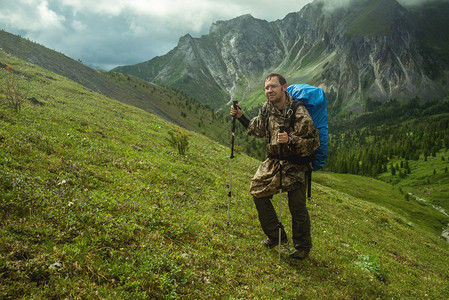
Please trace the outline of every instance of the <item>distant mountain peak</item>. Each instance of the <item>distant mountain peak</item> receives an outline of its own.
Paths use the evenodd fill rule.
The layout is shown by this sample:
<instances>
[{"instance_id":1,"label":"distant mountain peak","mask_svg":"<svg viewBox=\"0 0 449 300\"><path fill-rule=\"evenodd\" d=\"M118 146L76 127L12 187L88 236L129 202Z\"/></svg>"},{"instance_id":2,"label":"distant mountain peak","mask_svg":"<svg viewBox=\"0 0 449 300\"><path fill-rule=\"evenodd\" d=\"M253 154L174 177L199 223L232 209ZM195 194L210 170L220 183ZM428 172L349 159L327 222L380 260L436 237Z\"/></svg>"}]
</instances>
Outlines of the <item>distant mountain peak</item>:
<instances>
[{"instance_id":1,"label":"distant mountain peak","mask_svg":"<svg viewBox=\"0 0 449 300\"><path fill-rule=\"evenodd\" d=\"M434 18L444 18L449 12L446 4L440 7L447 12L434 15L412 12L404 8L395 0L371 0L347 2L347 6L335 6L335 2L317 0L305 6L300 12L288 14L284 19L271 22L255 18L249 14L243 15L227 21L218 21L212 24L209 34L195 39L188 35L181 38L178 47L166 54L141 64L115 69L152 81L182 90L191 96L218 109L234 98L255 107L263 100L260 84L264 74L273 71L284 73L290 83L307 83L323 87L327 93L330 111L335 114L346 111L362 111L366 100L387 101L391 99L408 100L417 97L423 100L439 100L448 94L448 52L439 51L429 39L424 39L425 33L441 32L441 23ZM446 29L443 34L449 35Z\"/></svg>"},{"instance_id":2,"label":"distant mountain peak","mask_svg":"<svg viewBox=\"0 0 449 300\"><path fill-rule=\"evenodd\" d=\"M187 34L179 38L178 44L178 48L181 45L185 45L190 43L193 39L193 37L189 34Z\"/></svg>"}]
</instances>

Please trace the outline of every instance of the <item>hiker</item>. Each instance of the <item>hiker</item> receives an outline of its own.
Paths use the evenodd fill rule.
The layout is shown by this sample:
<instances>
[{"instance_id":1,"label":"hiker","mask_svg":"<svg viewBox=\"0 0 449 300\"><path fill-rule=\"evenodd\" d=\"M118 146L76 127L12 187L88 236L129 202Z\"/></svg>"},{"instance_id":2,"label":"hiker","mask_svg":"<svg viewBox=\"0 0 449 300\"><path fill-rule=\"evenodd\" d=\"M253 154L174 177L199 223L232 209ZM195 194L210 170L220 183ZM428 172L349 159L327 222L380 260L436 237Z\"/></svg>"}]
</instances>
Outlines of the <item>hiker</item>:
<instances>
[{"instance_id":1,"label":"hiker","mask_svg":"<svg viewBox=\"0 0 449 300\"><path fill-rule=\"evenodd\" d=\"M310 219L306 204L306 189L305 174L312 169L311 163L305 164L296 164L291 161L293 157L304 157L313 155L320 143L319 134L306 108L302 104L297 108L294 117L294 125L287 121L292 118L293 111L291 107L293 101L287 91L287 84L285 79L281 74L271 73L265 79L264 87L265 95L268 101L262 106L258 116L250 120L242 114L241 106L237 103L237 109L231 106L230 116L235 116L247 130L247 134L252 135L266 139L267 158L260 165L250 184L250 192L253 197L262 228L267 237L262 244L270 249L278 244L279 236L281 230L281 244L286 244L288 239L284 229L279 221L271 201L273 195L279 192L280 183L279 176L280 163L279 159L281 143L284 160L282 170L282 183L283 191L288 193L288 203L290 212L292 216L292 237L295 250L290 256L297 259L303 259L307 257L312 246L310 230ZM279 133L279 124L285 124L285 132Z\"/></svg>"}]
</instances>

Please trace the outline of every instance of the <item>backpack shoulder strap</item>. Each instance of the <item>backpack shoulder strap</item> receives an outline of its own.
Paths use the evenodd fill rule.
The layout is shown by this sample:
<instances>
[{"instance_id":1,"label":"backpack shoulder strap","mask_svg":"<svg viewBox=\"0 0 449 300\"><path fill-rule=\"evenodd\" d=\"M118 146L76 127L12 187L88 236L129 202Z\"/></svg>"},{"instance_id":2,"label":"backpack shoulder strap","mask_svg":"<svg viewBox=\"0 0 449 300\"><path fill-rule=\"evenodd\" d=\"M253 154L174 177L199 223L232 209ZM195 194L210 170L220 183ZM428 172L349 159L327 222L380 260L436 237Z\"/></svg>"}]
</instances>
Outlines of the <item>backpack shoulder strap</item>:
<instances>
[{"instance_id":1,"label":"backpack shoulder strap","mask_svg":"<svg viewBox=\"0 0 449 300\"><path fill-rule=\"evenodd\" d=\"M291 108L295 113L296 111L299 106L300 105L304 105L304 102L300 99L292 98L292 103Z\"/></svg>"},{"instance_id":2,"label":"backpack shoulder strap","mask_svg":"<svg viewBox=\"0 0 449 300\"><path fill-rule=\"evenodd\" d=\"M292 113L290 117L290 123L292 128L293 128L295 120L296 112L299 106L302 105L304 106L304 103L300 99L292 98L292 103L290 108L292 111Z\"/></svg>"}]
</instances>

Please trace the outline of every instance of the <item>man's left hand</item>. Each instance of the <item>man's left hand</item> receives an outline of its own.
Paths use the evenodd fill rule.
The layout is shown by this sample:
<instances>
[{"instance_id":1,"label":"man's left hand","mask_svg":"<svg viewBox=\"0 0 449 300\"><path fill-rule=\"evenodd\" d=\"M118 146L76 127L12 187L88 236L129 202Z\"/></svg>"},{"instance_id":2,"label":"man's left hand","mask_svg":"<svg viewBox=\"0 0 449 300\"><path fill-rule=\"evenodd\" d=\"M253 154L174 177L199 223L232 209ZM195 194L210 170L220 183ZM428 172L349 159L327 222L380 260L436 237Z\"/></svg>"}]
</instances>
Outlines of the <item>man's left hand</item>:
<instances>
[{"instance_id":1,"label":"man's left hand","mask_svg":"<svg viewBox=\"0 0 449 300\"><path fill-rule=\"evenodd\" d=\"M290 138L287 133L287 132L280 133L279 131L277 138L277 142L281 144L285 144L289 143Z\"/></svg>"}]
</instances>

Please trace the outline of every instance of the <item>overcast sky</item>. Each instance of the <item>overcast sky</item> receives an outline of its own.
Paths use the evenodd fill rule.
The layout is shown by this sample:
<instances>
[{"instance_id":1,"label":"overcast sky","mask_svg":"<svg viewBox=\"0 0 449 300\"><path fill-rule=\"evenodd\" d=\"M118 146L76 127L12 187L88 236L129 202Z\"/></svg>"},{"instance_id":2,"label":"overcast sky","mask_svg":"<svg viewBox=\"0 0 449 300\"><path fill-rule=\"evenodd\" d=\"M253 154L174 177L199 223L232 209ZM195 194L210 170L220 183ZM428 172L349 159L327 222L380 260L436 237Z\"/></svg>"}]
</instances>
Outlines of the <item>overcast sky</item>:
<instances>
[{"instance_id":1,"label":"overcast sky","mask_svg":"<svg viewBox=\"0 0 449 300\"><path fill-rule=\"evenodd\" d=\"M97 67L107 70L115 66L139 63L164 54L176 46L180 37L188 33L195 37L207 34L212 23L219 20L228 20L249 13L255 17L271 21L284 18L287 13L298 11L311 0L282 0L278 1L266 0L0 0L0 28L29 39L84 63L92 67Z\"/></svg>"},{"instance_id":2,"label":"overcast sky","mask_svg":"<svg viewBox=\"0 0 449 300\"><path fill-rule=\"evenodd\" d=\"M23 37L64 54L89 66L108 70L116 66L134 64L165 54L176 46L180 37L188 33L195 37L207 34L212 23L219 20L228 20L248 13L257 18L272 21L284 18L289 12L296 12L313 0L281 0L277 1L267 0L0 0L0 28ZM326 0L334 6L338 3L346 5L355 0ZM433 0L400 0L408 2L427 1Z\"/></svg>"}]
</instances>

